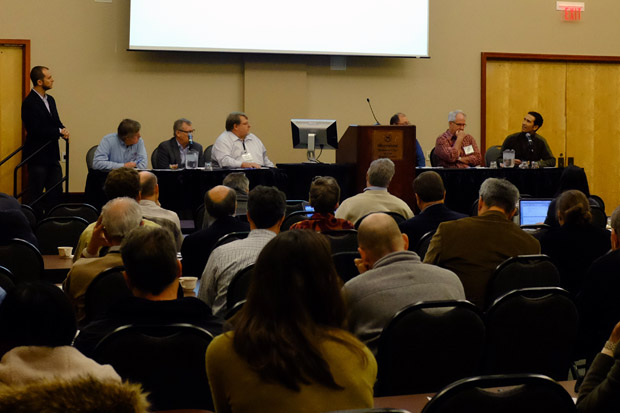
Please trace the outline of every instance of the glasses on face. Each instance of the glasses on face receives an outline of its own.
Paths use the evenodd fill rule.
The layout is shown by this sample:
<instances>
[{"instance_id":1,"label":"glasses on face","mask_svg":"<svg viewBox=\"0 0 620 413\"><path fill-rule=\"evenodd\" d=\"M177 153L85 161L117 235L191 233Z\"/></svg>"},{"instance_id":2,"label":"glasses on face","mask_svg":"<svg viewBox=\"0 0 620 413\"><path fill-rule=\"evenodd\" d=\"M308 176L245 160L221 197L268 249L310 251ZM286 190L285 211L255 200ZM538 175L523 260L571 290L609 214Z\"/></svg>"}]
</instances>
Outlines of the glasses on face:
<instances>
[{"instance_id":1,"label":"glasses on face","mask_svg":"<svg viewBox=\"0 0 620 413\"><path fill-rule=\"evenodd\" d=\"M465 127L466 125L466 123L461 123L451 122L454 124L458 126L459 127Z\"/></svg>"},{"instance_id":2,"label":"glasses on face","mask_svg":"<svg viewBox=\"0 0 620 413\"><path fill-rule=\"evenodd\" d=\"M179 130L177 131L185 133L190 134L190 133L192 134L196 132L196 131L197 130L193 129L188 131L183 130Z\"/></svg>"}]
</instances>

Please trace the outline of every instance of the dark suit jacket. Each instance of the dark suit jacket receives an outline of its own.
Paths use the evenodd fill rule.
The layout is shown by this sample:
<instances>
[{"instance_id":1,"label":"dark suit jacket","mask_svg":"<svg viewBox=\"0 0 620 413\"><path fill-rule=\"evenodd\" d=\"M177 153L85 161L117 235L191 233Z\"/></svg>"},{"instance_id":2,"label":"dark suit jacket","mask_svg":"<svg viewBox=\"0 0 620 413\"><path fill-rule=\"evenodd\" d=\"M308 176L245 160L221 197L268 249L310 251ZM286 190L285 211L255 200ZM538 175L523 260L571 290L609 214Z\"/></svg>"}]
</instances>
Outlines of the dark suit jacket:
<instances>
[{"instance_id":1,"label":"dark suit jacket","mask_svg":"<svg viewBox=\"0 0 620 413\"><path fill-rule=\"evenodd\" d=\"M487 308L486 295L488 282L497 266L505 260L513 256L540 253L540 244L536 239L522 230L502 213L498 211L488 211L482 215L441 223L430 243L424 262L438 265L455 272L462 282L465 292L466 298L481 308Z\"/></svg>"},{"instance_id":2,"label":"dark suit jacket","mask_svg":"<svg viewBox=\"0 0 620 413\"><path fill-rule=\"evenodd\" d=\"M413 251L422 236L428 232L436 230L440 223L467 217L467 215L453 211L448 208L443 204L436 204L428 207L420 213L412 218L404 222L399 225L401 232L406 234L409 238L409 250Z\"/></svg>"},{"instance_id":3,"label":"dark suit jacket","mask_svg":"<svg viewBox=\"0 0 620 413\"><path fill-rule=\"evenodd\" d=\"M28 241L38 248L38 241L33 232L29 222L16 199L4 193L0 193L0 241L7 241L15 238L19 238Z\"/></svg>"},{"instance_id":4,"label":"dark suit jacket","mask_svg":"<svg viewBox=\"0 0 620 413\"><path fill-rule=\"evenodd\" d=\"M249 223L239 221L236 217L227 216L218 219L209 227L195 232L185 237L181 248L183 276L192 276L201 277L212 249L219 238L231 232L235 232L250 231Z\"/></svg>"},{"instance_id":5,"label":"dark suit jacket","mask_svg":"<svg viewBox=\"0 0 620 413\"><path fill-rule=\"evenodd\" d=\"M59 148L56 142L61 137L59 130L65 127L60 120L54 98L50 95L46 95L50 108L49 113L44 103L36 92L33 89L23 102L21 108L21 113L22 121L27 133L23 154L23 160L30 155L46 143L50 141L54 142L41 151L32 159L29 162L33 164L56 165L60 157Z\"/></svg>"},{"instance_id":6,"label":"dark suit jacket","mask_svg":"<svg viewBox=\"0 0 620 413\"><path fill-rule=\"evenodd\" d=\"M155 164L151 166L155 169L170 169L169 165L178 165L180 169L186 167L181 162L181 157L177 142L175 137L161 143L157 148L157 156L155 160ZM199 143L193 142L192 145L192 149L198 151L199 155L199 165L200 167L204 166L203 149Z\"/></svg>"}]
</instances>

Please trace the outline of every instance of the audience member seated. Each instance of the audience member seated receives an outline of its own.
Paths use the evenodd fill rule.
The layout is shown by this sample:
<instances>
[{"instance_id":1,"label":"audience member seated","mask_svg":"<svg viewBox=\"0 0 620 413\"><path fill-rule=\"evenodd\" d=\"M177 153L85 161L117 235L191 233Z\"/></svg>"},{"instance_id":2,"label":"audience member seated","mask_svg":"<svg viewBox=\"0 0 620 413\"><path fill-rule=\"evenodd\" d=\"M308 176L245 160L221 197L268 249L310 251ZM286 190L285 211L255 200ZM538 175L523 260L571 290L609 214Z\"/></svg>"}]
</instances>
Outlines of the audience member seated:
<instances>
[{"instance_id":1,"label":"audience member seated","mask_svg":"<svg viewBox=\"0 0 620 413\"><path fill-rule=\"evenodd\" d=\"M121 248L122 259L126 270L124 276L133 296L119 301L110 310L105 318L90 323L81 330L75 342L75 346L86 355L91 355L97 343L106 335L122 325L135 324L152 324L189 323L203 328L215 335L221 334L222 320L212 315L209 307L195 297L177 298L181 265L176 256L174 241L168 232L162 228L153 228L141 227L131 232L123 241Z\"/></svg>"},{"instance_id":2,"label":"audience member seated","mask_svg":"<svg viewBox=\"0 0 620 413\"><path fill-rule=\"evenodd\" d=\"M223 236L232 232L241 232L250 231L250 225L235 218L236 194L235 190L223 185L213 188L205 193L205 209L215 220L209 227L199 230L185 237L184 241L181 248L181 254L183 258L182 265L183 276L193 276L201 278L211 252L216 242Z\"/></svg>"},{"instance_id":3,"label":"audience member seated","mask_svg":"<svg viewBox=\"0 0 620 413\"><path fill-rule=\"evenodd\" d=\"M564 169L561 175L559 185L554 197L549 206L546 218L544 223L553 227L558 227L559 225L557 218L557 207L556 205L558 197L564 192L568 190L580 190L589 200L590 206L599 206L597 202L590 198L589 186L586 174L584 169L574 165L570 165Z\"/></svg>"},{"instance_id":4,"label":"audience member seated","mask_svg":"<svg viewBox=\"0 0 620 413\"><path fill-rule=\"evenodd\" d=\"M142 221L142 212L140 206L131 198L123 197L114 199L103 206L101 215L95 225L91 239L83 253L83 257L74 263L63 284L63 288L75 311L77 320L80 326L85 317L84 307L86 291L93 280L98 274L109 268L123 265L120 250L121 241L134 229L140 226ZM104 246L109 248L105 256L99 257L99 249Z\"/></svg>"},{"instance_id":5,"label":"audience member seated","mask_svg":"<svg viewBox=\"0 0 620 413\"><path fill-rule=\"evenodd\" d=\"M123 119L117 129L117 133L107 135L103 137L95 152L93 160L93 169L100 170L111 170L122 167L145 169L147 168L147 155L144 143L141 137L140 132L141 126L139 122L131 119Z\"/></svg>"},{"instance_id":6,"label":"audience member seated","mask_svg":"<svg viewBox=\"0 0 620 413\"><path fill-rule=\"evenodd\" d=\"M23 212L19 203L15 198L4 193L0 193L0 241L7 241L16 238L22 239L27 241L38 247L38 241L32 230L28 219Z\"/></svg>"},{"instance_id":7,"label":"audience member seated","mask_svg":"<svg viewBox=\"0 0 620 413\"><path fill-rule=\"evenodd\" d=\"M559 197L557 203L557 214L560 227L554 227L545 232L540 239L541 251L552 259L560 272L561 286L571 293L573 297L580 291L586 271L592 262L609 251L611 247L610 235L607 230L592 225L589 202L582 192L575 190L567 190Z\"/></svg>"},{"instance_id":8,"label":"audience member seated","mask_svg":"<svg viewBox=\"0 0 620 413\"><path fill-rule=\"evenodd\" d=\"M465 299L465 294L460 280L453 272L431 265L422 263L418 255L412 251L407 251L408 237L400 232L393 218L383 213L374 213L365 218L358 229L358 240L360 257L356 262L360 275L348 281L343 289L348 306L348 328L376 354L378 347L378 339L383 329L400 309L420 301Z\"/></svg>"},{"instance_id":9,"label":"audience member seated","mask_svg":"<svg viewBox=\"0 0 620 413\"><path fill-rule=\"evenodd\" d=\"M254 263L263 247L278 234L284 217L286 202L285 195L275 187L257 186L249 194L247 215L251 231L247 238L231 242L221 246L212 251L203 273L198 297L211 307L214 315L223 317L228 309L226 298L229 283L236 273Z\"/></svg>"},{"instance_id":10,"label":"audience member seated","mask_svg":"<svg viewBox=\"0 0 620 413\"><path fill-rule=\"evenodd\" d=\"M303 411L329 411L373 407L373 386L376 379L377 365L372 353L354 337L344 330L346 311L340 291L341 284L332 263L327 239L313 231L291 230L279 234L265 246L257 261L247 300L240 312L230 320L234 331L216 337L207 349L206 364L216 411L285 413Z\"/></svg>"},{"instance_id":11,"label":"audience member seated","mask_svg":"<svg viewBox=\"0 0 620 413\"><path fill-rule=\"evenodd\" d=\"M159 190L158 181L156 175L148 171L142 171L139 173L140 179L140 199L139 203L141 207L144 218L155 221L163 219L170 221L175 226L168 229L173 229L173 234L179 250L183 241L180 220L176 212L162 208L159 202Z\"/></svg>"},{"instance_id":12,"label":"audience member seated","mask_svg":"<svg viewBox=\"0 0 620 413\"><path fill-rule=\"evenodd\" d=\"M478 216L464 218L441 223L431 241L423 262L439 265L456 273L464 286L466 298L481 308L485 308L492 303L486 303L488 283L495 269L500 263L513 256L540 253L540 244L536 239L522 230L511 220L516 212L516 204L519 198L519 191L513 184L504 179L488 178L481 186L479 193Z\"/></svg>"},{"instance_id":13,"label":"audience member seated","mask_svg":"<svg viewBox=\"0 0 620 413\"><path fill-rule=\"evenodd\" d=\"M580 346L582 350L582 355L591 360L596 352L598 351L605 341L609 332L620 318L620 278L618 274L620 267L620 206L611 215L611 247L612 251L594 261L586 273L581 291L577 297L577 305L580 317Z\"/></svg>"},{"instance_id":14,"label":"audience member seated","mask_svg":"<svg viewBox=\"0 0 620 413\"><path fill-rule=\"evenodd\" d=\"M334 217L334 211L339 207L340 192L340 188L336 180L333 177L328 176L324 177L316 177L311 184L309 195L310 205L314 208L314 212L310 218L293 224L289 229L310 229L319 232L334 230L350 229L354 229L354 225L348 220Z\"/></svg>"},{"instance_id":15,"label":"audience member seated","mask_svg":"<svg viewBox=\"0 0 620 413\"><path fill-rule=\"evenodd\" d=\"M2 358L0 362L0 383L15 386L47 380L69 380L89 376L98 380L111 380L120 382L120 378L110 365L103 366L84 356L76 349L70 346L77 330L75 317L70 304L61 290L52 284L38 283L34 284L26 283L17 286L10 291L0 307L0 354Z\"/></svg>"},{"instance_id":16,"label":"audience member seated","mask_svg":"<svg viewBox=\"0 0 620 413\"><path fill-rule=\"evenodd\" d=\"M222 185L234 189L236 196L236 209L233 215L247 222L246 213L247 215L247 203L249 190L249 181L244 172L231 172L222 180ZM215 218L211 216L206 208L205 209L202 229L204 229L213 224Z\"/></svg>"},{"instance_id":17,"label":"audience member seated","mask_svg":"<svg viewBox=\"0 0 620 413\"><path fill-rule=\"evenodd\" d=\"M123 167L112 170L108 175L104 184L104 192L108 200L111 200L120 197L129 197L139 202L141 198L140 195L140 178L139 174L135 169ZM96 223L91 223L83 232L80 236L77 247L74 252L73 262L75 262L82 257L82 253L90 241ZM149 220L145 219L142 225L159 227L159 225Z\"/></svg>"},{"instance_id":18,"label":"audience member seated","mask_svg":"<svg viewBox=\"0 0 620 413\"><path fill-rule=\"evenodd\" d=\"M408 219L413 217L413 213L408 205L402 200L388 192L388 187L395 172L395 164L389 159L383 157L372 162L368 169L366 177L367 186L362 193L358 194L343 201L335 214L336 218L345 219L353 223L368 214L374 212L385 212L389 211L397 213Z\"/></svg>"},{"instance_id":19,"label":"audience member seated","mask_svg":"<svg viewBox=\"0 0 620 413\"><path fill-rule=\"evenodd\" d=\"M588 370L584 379L580 387L577 402L577 411L582 412L616 412L620 411L620 346L617 345L620 340L620 323L615 325L608 340L601 351L596 357Z\"/></svg>"},{"instance_id":20,"label":"audience member seated","mask_svg":"<svg viewBox=\"0 0 620 413\"><path fill-rule=\"evenodd\" d=\"M401 126L409 126L410 122L405 114L400 112L393 115L390 119L390 125ZM425 156L418 139L416 139L416 167L426 167Z\"/></svg>"},{"instance_id":21,"label":"audience member seated","mask_svg":"<svg viewBox=\"0 0 620 413\"><path fill-rule=\"evenodd\" d=\"M417 205L420 211L417 215L399 225L400 231L408 236L410 249L414 248L425 233L435 231L441 222L454 220L466 217L467 215L453 211L446 207L444 203L446 193L442 179L440 175L433 171L426 171L414 178L413 187Z\"/></svg>"},{"instance_id":22,"label":"audience member seated","mask_svg":"<svg viewBox=\"0 0 620 413\"><path fill-rule=\"evenodd\" d=\"M155 169L181 169L185 168L186 160L186 156L190 150L198 152L198 167L204 167L203 150L201 145L193 141L193 134L195 131L192 126L192 122L184 118L182 118L175 121L173 125L173 130L174 136L168 140L161 143L156 149L157 155L152 166Z\"/></svg>"},{"instance_id":23,"label":"audience member seated","mask_svg":"<svg viewBox=\"0 0 620 413\"><path fill-rule=\"evenodd\" d=\"M466 168L482 165L482 157L476 142L471 135L464 132L466 124L466 116L464 111L456 110L449 113L449 128L441 135L436 140L434 154L437 158L440 166L447 168Z\"/></svg>"}]
</instances>

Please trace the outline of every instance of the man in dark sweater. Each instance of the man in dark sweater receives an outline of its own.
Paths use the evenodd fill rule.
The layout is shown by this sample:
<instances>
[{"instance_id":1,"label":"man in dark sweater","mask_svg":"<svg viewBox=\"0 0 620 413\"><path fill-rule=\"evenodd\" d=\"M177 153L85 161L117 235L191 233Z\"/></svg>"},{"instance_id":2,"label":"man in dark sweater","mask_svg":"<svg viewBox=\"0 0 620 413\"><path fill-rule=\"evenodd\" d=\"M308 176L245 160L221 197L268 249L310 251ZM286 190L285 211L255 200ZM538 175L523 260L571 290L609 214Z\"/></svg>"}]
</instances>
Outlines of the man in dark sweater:
<instances>
[{"instance_id":1,"label":"man in dark sweater","mask_svg":"<svg viewBox=\"0 0 620 413\"><path fill-rule=\"evenodd\" d=\"M539 167L554 167L556 161L545 138L536 133L543 124L543 118L538 112L530 111L524 118L522 124L522 131L508 136L503 143L498 163L502 161L503 151L512 148L515 152L515 167L526 161L535 161L539 163Z\"/></svg>"}]
</instances>

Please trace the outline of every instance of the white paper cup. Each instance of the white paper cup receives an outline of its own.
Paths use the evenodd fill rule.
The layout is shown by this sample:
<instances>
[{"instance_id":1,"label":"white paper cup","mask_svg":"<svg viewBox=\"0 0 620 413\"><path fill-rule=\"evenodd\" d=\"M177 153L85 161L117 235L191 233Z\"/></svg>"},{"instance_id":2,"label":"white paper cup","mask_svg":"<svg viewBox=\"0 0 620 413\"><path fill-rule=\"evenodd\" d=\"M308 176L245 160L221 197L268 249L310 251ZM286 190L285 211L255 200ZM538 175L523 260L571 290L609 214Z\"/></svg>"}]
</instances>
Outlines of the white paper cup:
<instances>
[{"instance_id":1,"label":"white paper cup","mask_svg":"<svg viewBox=\"0 0 620 413\"><path fill-rule=\"evenodd\" d=\"M181 277L179 278L181 286L185 290L194 290L196 286L198 278L196 277Z\"/></svg>"},{"instance_id":2,"label":"white paper cup","mask_svg":"<svg viewBox=\"0 0 620 413\"><path fill-rule=\"evenodd\" d=\"M65 258L70 258L72 255L72 249L74 248L67 246L62 246L58 247L58 253L60 257Z\"/></svg>"}]
</instances>

